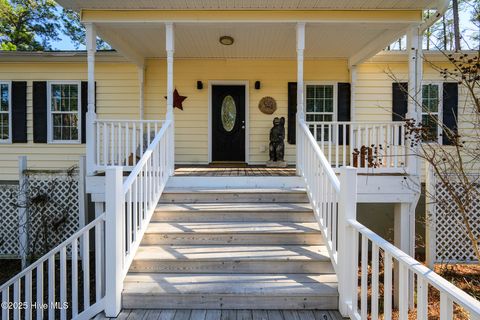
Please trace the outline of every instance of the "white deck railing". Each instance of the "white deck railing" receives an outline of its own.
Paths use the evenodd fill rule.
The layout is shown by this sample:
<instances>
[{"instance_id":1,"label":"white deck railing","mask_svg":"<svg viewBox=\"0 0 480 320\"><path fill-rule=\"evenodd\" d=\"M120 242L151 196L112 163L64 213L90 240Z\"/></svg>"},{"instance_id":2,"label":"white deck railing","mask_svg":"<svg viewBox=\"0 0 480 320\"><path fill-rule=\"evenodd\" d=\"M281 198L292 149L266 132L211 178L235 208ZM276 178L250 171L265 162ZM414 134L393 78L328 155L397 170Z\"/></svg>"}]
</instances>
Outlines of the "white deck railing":
<instances>
[{"instance_id":1,"label":"white deck railing","mask_svg":"<svg viewBox=\"0 0 480 320\"><path fill-rule=\"evenodd\" d=\"M95 138L95 160L94 167L95 171L105 171L106 168L112 166L121 166L128 171L132 170L137 164L147 148L154 138L160 127L162 127L163 121L159 120L97 120L94 122Z\"/></svg>"},{"instance_id":2,"label":"white deck railing","mask_svg":"<svg viewBox=\"0 0 480 320\"><path fill-rule=\"evenodd\" d=\"M383 311L383 319L392 319L394 290L393 281L394 268L398 273L398 319L408 319L409 303L409 295L414 291L409 288L409 277L413 276L416 287L415 302L417 309L417 319L428 319L428 310L429 304L428 295L429 287L438 291L440 295L439 315L441 319L454 319L454 303L469 313L471 319L480 320L480 302L457 287L367 228L354 219L349 219L347 227L354 231L349 233L349 248L354 252L361 252L360 265L361 271L360 275L361 289L359 293L356 286L350 287L351 295L348 311L352 319L366 319L370 314L370 319L379 319L379 313ZM352 263L345 265L347 270L353 277L353 282L358 284L357 274L359 266L358 255L350 254ZM383 293L381 298L379 282L381 265L383 265ZM383 309L379 311L380 300L383 300ZM361 244L360 249L358 243L359 235ZM356 302L360 299L360 309ZM371 276L370 286L368 280Z\"/></svg>"},{"instance_id":3,"label":"white deck railing","mask_svg":"<svg viewBox=\"0 0 480 320\"><path fill-rule=\"evenodd\" d=\"M52 319L90 319L104 309L104 269L102 256L105 244L104 236L105 214L102 215L73 235L41 258L36 261L0 287L2 299L1 319L41 319L45 318ZM90 285L95 285L95 295L91 295ZM91 257L90 250L92 244L95 249L95 254ZM89 239L92 233L94 237L93 242Z\"/></svg>"},{"instance_id":4,"label":"white deck railing","mask_svg":"<svg viewBox=\"0 0 480 320\"><path fill-rule=\"evenodd\" d=\"M337 269L337 238L338 202L340 190L340 183L333 170L320 148L304 122L300 122L297 131L297 148L300 148L300 159L297 159L297 166L301 176L304 178L307 188L307 192L314 210L315 216L321 228L323 235L326 239L327 247L335 269Z\"/></svg>"},{"instance_id":5,"label":"white deck railing","mask_svg":"<svg viewBox=\"0 0 480 320\"><path fill-rule=\"evenodd\" d=\"M173 174L174 166L172 154L173 150L173 122L168 120L160 127L159 123L144 124L149 131L153 129L151 141L126 180L123 180L123 168L110 163L106 173L106 212L0 287L2 306L1 319L62 319L89 319L105 309L107 316L116 316L121 309L121 292L124 280L144 233L169 177ZM89 239L94 234L93 244ZM94 291L89 287L95 285Z\"/></svg>"},{"instance_id":6,"label":"white deck railing","mask_svg":"<svg viewBox=\"0 0 480 320\"><path fill-rule=\"evenodd\" d=\"M379 172L403 172L406 164L405 135L405 128L403 122L385 122L381 123L365 122L307 122L308 127L328 161L335 169L344 166L352 166L364 170Z\"/></svg>"},{"instance_id":7,"label":"white deck railing","mask_svg":"<svg viewBox=\"0 0 480 320\"><path fill-rule=\"evenodd\" d=\"M107 316L116 316L121 308L121 293L124 279L128 271L148 225L166 184L174 169L173 157L170 156L173 151L173 124L171 120L167 120L156 135L139 161L136 166L125 181L123 181L123 167L106 168L106 221L106 257L108 273L106 277L106 299L105 310Z\"/></svg>"},{"instance_id":8,"label":"white deck railing","mask_svg":"<svg viewBox=\"0 0 480 320\"><path fill-rule=\"evenodd\" d=\"M300 175L304 178L312 207L325 239L330 256L338 277L339 295L339 307L342 314L356 320L379 320L381 311L383 311L383 319L388 320L392 319L392 314L398 309L398 320L408 320L409 302L416 297L417 319L428 319L428 292L429 286L440 292L440 306L438 311L441 320L453 319L454 303L463 308L470 314L470 319L480 320L480 302L438 275L361 224L356 219L357 193L357 168L343 166L340 170L340 181L337 177L306 122L300 121L297 127L297 146L300 150L297 164ZM393 284L393 270L398 272L397 289ZM411 276L416 282L416 293L409 286ZM383 289L380 290L380 274L383 270ZM383 310L379 311L380 299L383 299ZM359 268L361 281L360 291L358 287L359 276ZM398 308L395 307L394 299L397 295ZM359 237L361 237L361 246L359 246Z\"/></svg>"}]
</instances>

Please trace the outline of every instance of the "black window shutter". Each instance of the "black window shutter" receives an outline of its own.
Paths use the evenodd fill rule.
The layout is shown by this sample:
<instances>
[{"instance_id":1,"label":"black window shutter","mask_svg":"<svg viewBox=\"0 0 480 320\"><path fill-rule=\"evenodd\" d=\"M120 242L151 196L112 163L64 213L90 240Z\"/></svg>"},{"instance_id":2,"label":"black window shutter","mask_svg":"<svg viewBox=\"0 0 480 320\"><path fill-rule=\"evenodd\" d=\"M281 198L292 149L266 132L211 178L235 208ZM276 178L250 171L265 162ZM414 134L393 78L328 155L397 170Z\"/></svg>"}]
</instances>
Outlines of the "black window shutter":
<instances>
[{"instance_id":1,"label":"black window shutter","mask_svg":"<svg viewBox=\"0 0 480 320\"><path fill-rule=\"evenodd\" d=\"M392 121L404 121L408 110L408 83L392 83Z\"/></svg>"},{"instance_id":2,"label":"black window shutter","mask_svg":"<svg viewBox=\"0 0 480 320\"><path fill-rule=\"evenodd\" d=\"M82 143L86 143L86 115L88 111L88 82L86 81L82 81L81 86L81 130L82 134L81 135L81 141ZM96 106L96 94L95 96L95 108ZM96 92L96 81L95 83L95 94Z\"/></svg>"},{"instance_id":3,"label":"black window shutter","mask_svg":"<svg viewBox=\"0 0 480 320\"><path fill-rule=\"evenodd\" d=\"M338 83L337 102L337 121L344 121L348 122L351 121L351 83ZM339 130L339 144L343 145L344 141L343 132L343 128L341 125L338 130ZM345 129L346 135L346 144L349 145L349 128L347 125Z\"/></svg>"},{"instance_id":4,"label":"black window shutter","mask_svg":"<svg viewBox=\"0 0 480 320\"><path fill-rule=\"evenodd\" d=\"M297 82L289 82L288 85L288 135L287 140L289 144L296 144L296 124L297 102Z\"/></svg>"},{"instance_id":5,"label":"black window shutter","mask_svg":"<svg viewBox=\"0 0 480 320\"><path fill-rule=\"evenodd\" d=\"M458 83L443 83L443 126L451 131L450 134L458 132L457 120L458 112ZM443 142L443 145L451 145L454 143L445 130L444 130L442 138Z\"/></svg>"},{"instance_id":6,"label":"black window shutter","mask_svg":"<svg viewBox=\"0 0 480 320\"><path fill-rule=\"evenodd\" d=\"M12 141L14 143L27 143L27 82L23 81L14 81L12 84Z\"/></svg>"},{"instance_id":7,"label":"black window shutter","mask_svg":"<svg viewBox=\"0 0 480 320\"><path fill-rule=\"evenodd\" d=\"M43 81L42 82L36 81L33 84L33 134L35 143L47 143L47 133L48 129L47 122L47 82Z\"/></svg>"}]
</instances>

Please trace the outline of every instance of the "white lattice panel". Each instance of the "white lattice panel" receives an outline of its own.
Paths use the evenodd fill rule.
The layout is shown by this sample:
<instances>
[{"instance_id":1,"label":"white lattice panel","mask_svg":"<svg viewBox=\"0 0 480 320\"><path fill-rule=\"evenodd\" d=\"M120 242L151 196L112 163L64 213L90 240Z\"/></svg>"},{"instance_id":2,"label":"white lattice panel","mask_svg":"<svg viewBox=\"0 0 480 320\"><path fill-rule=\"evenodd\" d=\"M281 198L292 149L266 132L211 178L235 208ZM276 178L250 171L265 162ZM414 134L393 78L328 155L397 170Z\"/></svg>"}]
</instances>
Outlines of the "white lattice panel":
<instances>
[{"instance_id":1,"label":"white lattice panel","mask_svg":"<svg viewBox=\"0 0 480 320\"><path fill-rule=\"evenodd\" d=\"M65 240L79 229L79 206L78 183L78 171L73 171L69 173L62 173L28 172L27 175L29 194L29 201L30 221L29 225L30 247L36 254L43 254L44 249L49 250ZM47 248L44 248L45 238L47 241Z\"/></svg>"},{"instance_id":2,"label":"white lattice panel","mask_svg":"<svg viewBox=\"0 0 480 320\"><path fill-rule=\"evenodd\" d=\"M0 255L15 256L19 256L18 229L18 212L16 204L17 202L18 185L0 185L0 219L1 223L0 232Z\"/></svg>"},{"instance_id":3,"label":"white lattice panel","mask_svg":"<svg viewBox=\"0 0 480 320\"><path fill-rule=\"evenodd\" d=\"M462 221L462 217L458 212L458 207L452 199L450 194L440 181L435 184L435 197L436 201L435 208L435 220L436 237L435 241L436 247L436 261L441 262L453 261L458 262L474 262L476 259L472 244L467 235L465 225ZM471 201L468 208L470 224L475 237L480 239L480 199L477 197ZM456 188L455 193L458 195L464 194L461 184L451 184ZM480 190L480 185L476 188Z\"/></svg>"}]
</instances>

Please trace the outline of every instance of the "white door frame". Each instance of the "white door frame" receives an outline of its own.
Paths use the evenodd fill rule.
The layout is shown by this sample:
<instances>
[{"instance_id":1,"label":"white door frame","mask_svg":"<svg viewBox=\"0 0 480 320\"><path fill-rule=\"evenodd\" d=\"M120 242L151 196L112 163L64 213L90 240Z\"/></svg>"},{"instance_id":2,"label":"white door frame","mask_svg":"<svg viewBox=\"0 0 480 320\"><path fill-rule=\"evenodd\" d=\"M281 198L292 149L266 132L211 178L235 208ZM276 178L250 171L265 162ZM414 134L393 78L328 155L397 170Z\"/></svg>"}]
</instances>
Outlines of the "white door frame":
<instances>
[{"instance_id":1,"label":"white door frame","mask_svg":"<svg viewBox=\"0 0 480 320\"><path fill-rule=\"evenodd\" d=\"M212 161L212 86L217 85L241 85L245 86L245 161L248 165L249 161L249 144L250 146L249 137L249 80L212 80L208 82L208 162L211 163Z\"/></svg>"}]
</instances>

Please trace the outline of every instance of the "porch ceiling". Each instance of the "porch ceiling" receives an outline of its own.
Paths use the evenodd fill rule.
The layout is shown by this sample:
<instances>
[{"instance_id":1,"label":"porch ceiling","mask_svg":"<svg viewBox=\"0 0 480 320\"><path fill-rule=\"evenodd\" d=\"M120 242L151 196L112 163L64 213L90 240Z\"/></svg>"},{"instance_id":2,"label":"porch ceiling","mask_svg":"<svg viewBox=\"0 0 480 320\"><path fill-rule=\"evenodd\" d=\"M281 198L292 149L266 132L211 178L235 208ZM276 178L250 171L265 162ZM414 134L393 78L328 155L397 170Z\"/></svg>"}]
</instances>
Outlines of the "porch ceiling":
<instances>
[{"instance_id":1,"label":"porch ceiling","mask_svg":"<svg viewBox=\"0 0 480 320\"><path fill-rule=\"evenodd\" d=\"M296 58L296 34L295 23L286 23L176 23L175 28L175 58L275 58L292 59ZM347 24L341 23L308 23L306 30L306 43L305 58L335 58L350 59L355 57L359 52L368 48L375 54L406 31L408 24L364 23ZM146 58L162 58L166 56L165 47L165 26L161 23L96 23L97 32L116 49L135 61L142 61ZM226 35L231 36L236 40L232 46L224 46L219 43L219 38Z\"/></svg>"},{"instance_id":2,"label":"porch ceiling","mask_svg":"<svg viewBox=\"0 0 480 320\"><path fill-rule=\"evenodd\" d=\"M138 0L134 1L128 0L56 0L63 6L77 10L84 9L149 9L172 10L307 10L311 9L318 10L366 10L370 9L377 10L421 10L427 8L434 8L437 1L433 0L220 0L196 0L192 1L182 0Z\"/></svg>"}]
</instances>

